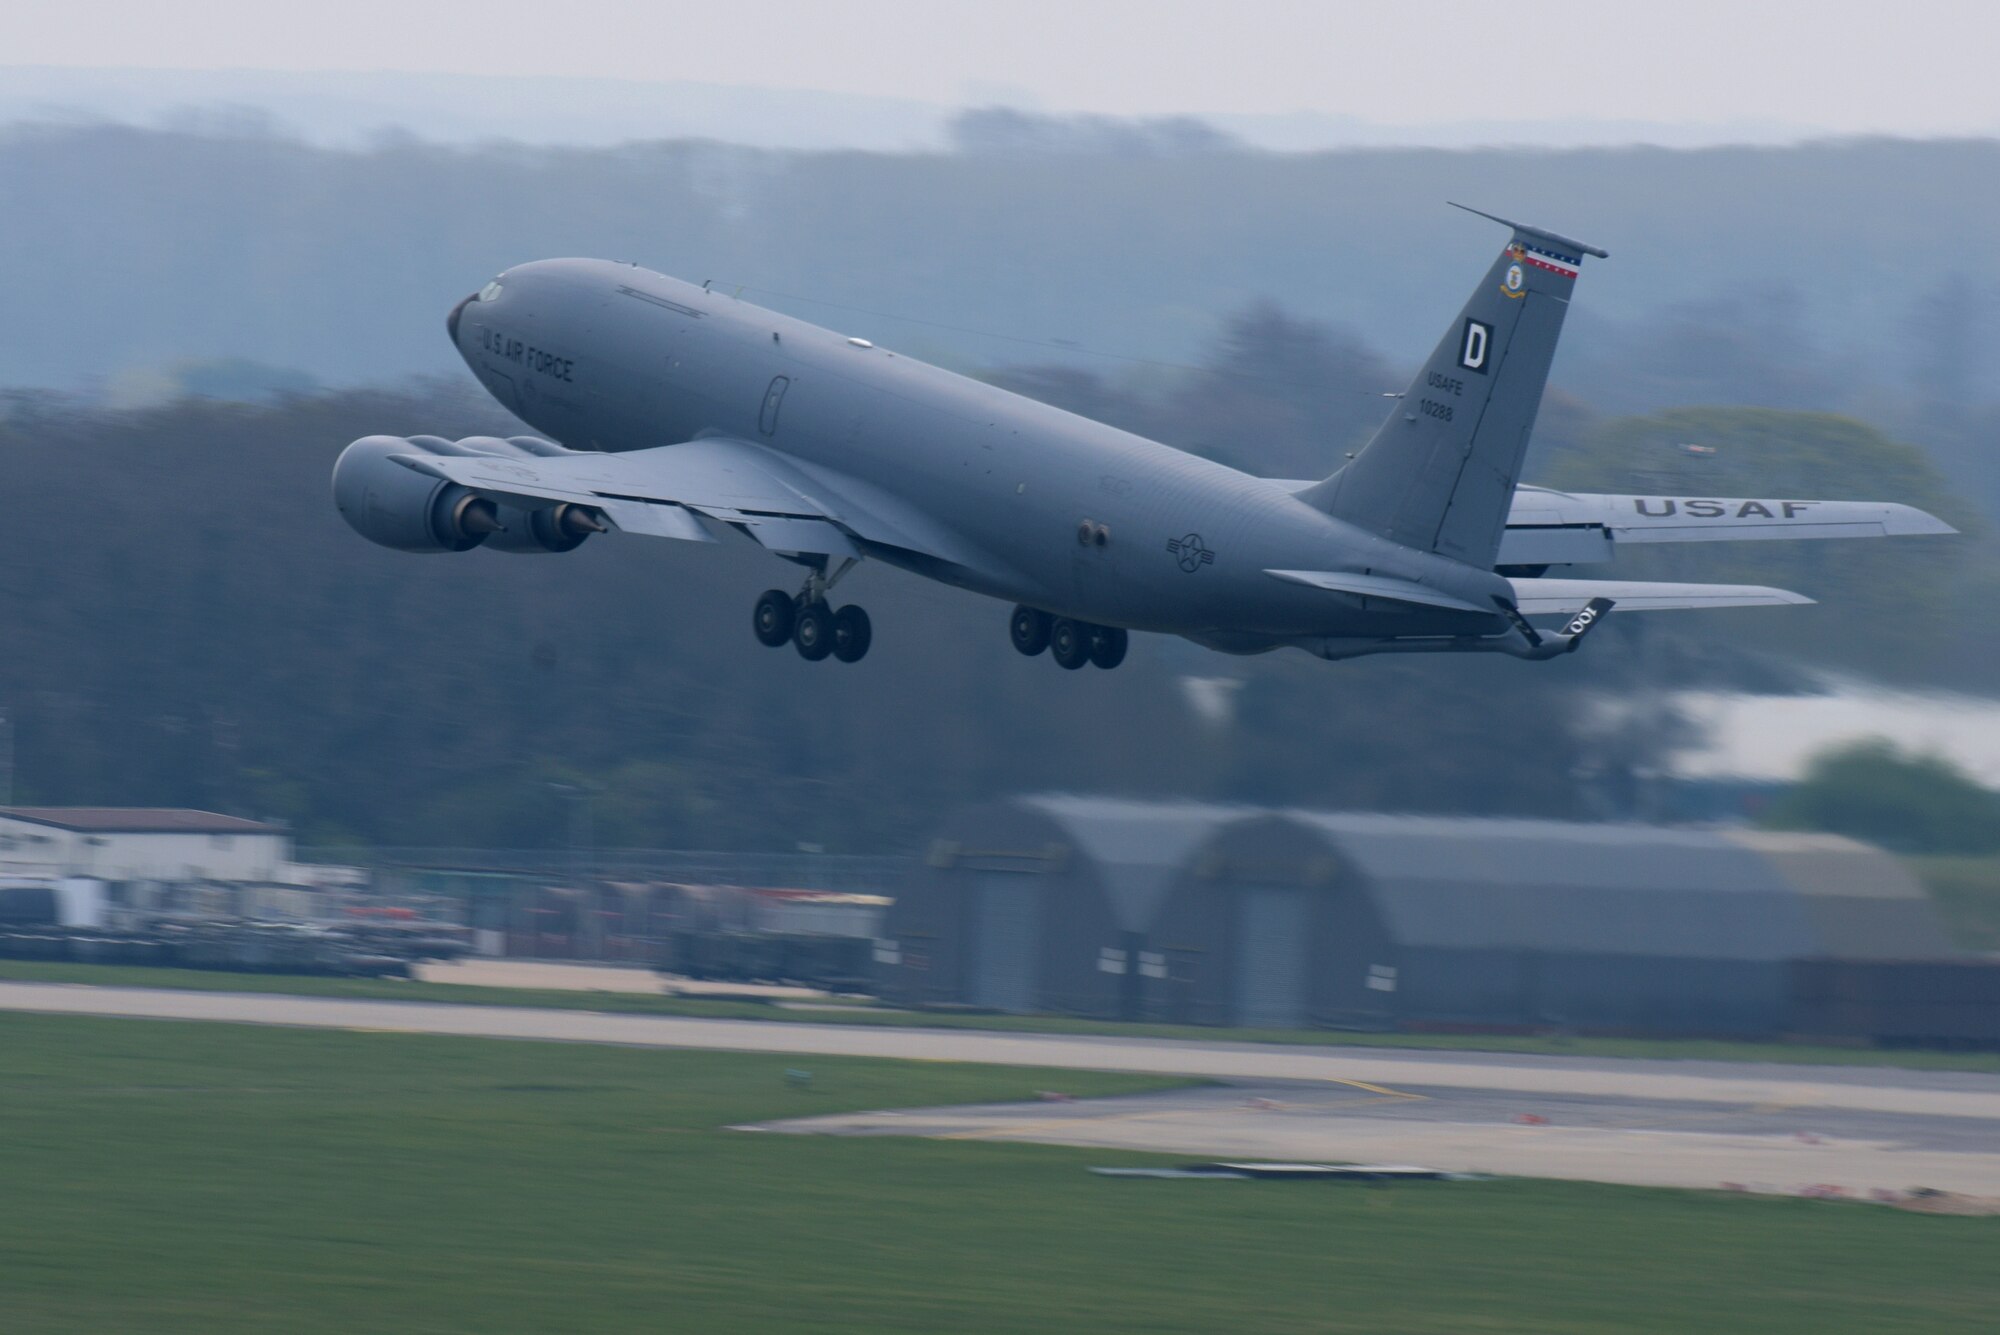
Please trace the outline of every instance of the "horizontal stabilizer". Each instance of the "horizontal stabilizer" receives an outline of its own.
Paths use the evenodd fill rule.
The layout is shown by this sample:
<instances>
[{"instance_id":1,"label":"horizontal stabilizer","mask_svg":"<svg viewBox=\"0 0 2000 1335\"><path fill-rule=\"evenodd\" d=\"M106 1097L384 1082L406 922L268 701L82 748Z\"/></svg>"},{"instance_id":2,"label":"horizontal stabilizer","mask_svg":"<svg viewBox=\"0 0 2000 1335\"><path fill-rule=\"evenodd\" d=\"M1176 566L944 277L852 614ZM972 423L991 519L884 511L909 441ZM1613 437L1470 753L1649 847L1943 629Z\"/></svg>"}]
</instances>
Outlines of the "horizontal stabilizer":
<instances>
[{"instance_id":1,"label":"horizontal stabilizer","mask_svg":"<svg viewBox=\"0 0 2000 1335\"><path fill-rule=\"evenodd\" d=\"M1620 612L1812 604L1815 600L1793 592L1765 586L1535 578L1512 579L1518 610L1524 615L1569 615L1598 598L1613 600Z\"/></svg>"},{"instance_id":2,"label":"horizontal stabilizer","mask_svg":"<svg viewBox=\"0 0 2000 1335\"><path fill-rule=\"evenodd\" d=\"M1277 578L1310 587L1358 596L1378 598L1418 605L1493 615L1494 610L1413 582L1385 577L1339 572L1275 570L1265 572Z\"/></svg>"},{"instance_id":3,"label":"horizontal stabilizer","mask_svg":"<svg viewBox=\"0 0 2000 1335\"><path fill-rule=\"evenodd\" d=\"M1571 564L1611 560L1615 547L1630 544L1766 540L1814 540L1939 535L1957 532L1952 526L1919 508L1891 502L1697 498L1569 493L1522 485L1515 493L1496 563L1503 565Z\"/></svg>"},{"instance_id":4,"label":"horizontal stabilizer","mask_svg":"<svg viewBox=\"0 0 2000 1335\"><path fill-rule=\"evenodd\" d=\"M1958 532L1952 525L1917 507L1894 502L1699 498L1561 492L1523 484L1516 489L1495 563L1501 566L1547 566L1610 562L1623 545L1732 541L1815 540L1950 535ZM1296 494L1319 484L1308 480L1269 479L1271 485Z\"/></svg>"}]
</instances>

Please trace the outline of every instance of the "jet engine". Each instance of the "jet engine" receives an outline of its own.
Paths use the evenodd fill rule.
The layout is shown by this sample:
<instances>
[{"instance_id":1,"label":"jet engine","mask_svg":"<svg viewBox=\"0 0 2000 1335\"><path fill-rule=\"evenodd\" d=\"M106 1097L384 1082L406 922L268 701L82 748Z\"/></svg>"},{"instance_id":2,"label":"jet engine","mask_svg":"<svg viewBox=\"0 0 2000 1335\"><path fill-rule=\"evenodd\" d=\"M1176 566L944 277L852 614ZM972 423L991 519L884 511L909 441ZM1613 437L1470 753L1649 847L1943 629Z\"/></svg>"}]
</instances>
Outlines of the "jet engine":
<instances>
[{"instance_id":1,"label":"jet engine","mask_svg":"<svg viewBox=\"0 0 2000 1335\"><path fill-rule=\"evenodd\" d=\"M391 456L417 454L460 456L480 453L506 457L541 457L573 453L556 444L534 438L469 437L455 442L434 436L370 436L354 441L339 456L332 475L336 506L349 525L372 542L398 550L418 553L461 552L481 545L516 553L557 553L573 550L591 534L607 530L600 513L585 505L560 504L530 510L501 504L465 488L427 476L396 462Z\"/></svg>"},{"instance_id":2,"label":"jet engine","mask_svg":"<svg viewBox=\"0 0 2000 1335\"><path fill-rule=\"evenodd\" d=\"M563 553L573 550L593 534L608 531L599 511L586 506L569 503L560 503L531 511L502 505L498 513L503 530L492 535L485 544L488 549L519 554Z\"/></svg>"}]
</instances>

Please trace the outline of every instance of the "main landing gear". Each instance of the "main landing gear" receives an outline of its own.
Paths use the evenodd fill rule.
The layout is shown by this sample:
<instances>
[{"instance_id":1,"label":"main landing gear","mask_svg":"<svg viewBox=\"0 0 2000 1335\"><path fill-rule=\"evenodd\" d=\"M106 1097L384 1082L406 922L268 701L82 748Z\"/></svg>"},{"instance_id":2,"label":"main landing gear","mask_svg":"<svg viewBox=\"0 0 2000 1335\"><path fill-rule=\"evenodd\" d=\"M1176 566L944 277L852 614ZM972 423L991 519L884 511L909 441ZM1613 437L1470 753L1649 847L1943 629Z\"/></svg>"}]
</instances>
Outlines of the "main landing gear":
<instances>
[{"instance_id":1,"label":"main landing gear","mask_svg":"<svg viewBox=\"0 0 2000 1335\"><path fill-rule=\"evenodd\" d=\"M769 647L780 647L789 642L806 661L819 661L831 656L844 663L855 663L865 656L872 642L872 627L867 612L856 604L833 609L828 605L825 594L853 563L849 563L828 577L823 567L815 571L799 594L792 595L778 589L768 590L758 598L753 615L753 631L760 642Z\"/></svg>"},{"instance_id":2,"label":"main landing gear","mask_svg":"<svg viewBox=\"0 0 2000 1335\"><path fill-rule=\"evenodd\" d=\"M1053 618L1046 611L1018 605L1010 619L1010 636L1017 651L1032 658L1047 649L1056 663L1065 670L1076 670L1088 663L1107 670L1118 667L1125 658L1128 646L1128 632L1121 628L1105 627L1067 618Z\"/></svg>"}]
</instances>

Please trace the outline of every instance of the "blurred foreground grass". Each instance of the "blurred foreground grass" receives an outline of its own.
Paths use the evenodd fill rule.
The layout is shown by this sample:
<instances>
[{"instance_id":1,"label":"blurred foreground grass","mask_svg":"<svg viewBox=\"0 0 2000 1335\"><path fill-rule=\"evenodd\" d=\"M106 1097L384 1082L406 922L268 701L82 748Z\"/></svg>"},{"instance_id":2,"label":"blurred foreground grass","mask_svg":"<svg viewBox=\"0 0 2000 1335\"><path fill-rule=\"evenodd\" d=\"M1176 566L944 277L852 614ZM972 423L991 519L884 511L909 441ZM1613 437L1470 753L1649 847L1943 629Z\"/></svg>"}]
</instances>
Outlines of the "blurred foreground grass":
<instances>
[{"instance_id":1,"label":"blurred foreground grass","mask_svg":"<svg viewBox=\"0 0 2000 1335\"><path fill-rule=\"evenodd\" d=\"M1371 1047L1605 1057L1879 1066L1916 1069L2000 1072L2000 1053L1854 1047L1712 1039L1666 1039L1517 1034L1362 1033L1319 1029L1254 1029L1126 1023L1053 1016L918 1012L863 1005L797 1011L758 1001L666 997L648 994L491 987L368 978L338 978L9 960L0 960L0 980L281 994L453 1004L471 1004L822 1024L849 1024L1313 1046Z\"/></svg>"},{"instance_id":2,"label":"blurred foreground grass","mask_svg":"<svg viewBox=\"0 0 2000 1335\"><path fill-rule=\"evenodd\" d=\"M1870 1206L1535 1182L1405 1184L1388 1190L1319 1184L1104 1180L1085 1173L1089 1163L1145 1161L1132 1154L979 1143L747 1134L720 1129L733 1122L861 1108L1024 1097L1040 1085L1093 1095L1160 1087L1155 1079L944 1064L812 1059L809 1086L787 1082L787 1058L73 1017L0 1015L0 1152L7 1202L0 1214L0 1309L8 1332L99 1331L1036 1331L1986 1331L2000 1300L2000 1220L1926 1217Z\"/></svg>"}]
</instances>

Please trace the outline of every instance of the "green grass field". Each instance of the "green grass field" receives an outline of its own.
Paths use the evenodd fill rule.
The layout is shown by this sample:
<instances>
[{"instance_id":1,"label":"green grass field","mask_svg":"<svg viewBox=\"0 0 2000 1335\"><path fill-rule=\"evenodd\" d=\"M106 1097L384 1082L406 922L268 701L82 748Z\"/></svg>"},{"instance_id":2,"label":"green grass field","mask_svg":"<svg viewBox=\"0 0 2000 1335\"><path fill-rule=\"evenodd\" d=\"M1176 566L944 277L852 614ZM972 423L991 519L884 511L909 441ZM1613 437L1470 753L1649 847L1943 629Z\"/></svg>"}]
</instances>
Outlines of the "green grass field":
<instances>
[{"instance_id":1,"label":"green grass field","mask_svg":"<svg viewBox=\"0 0 2000 1335\"><path fill-rule=\"evenodd\" d=\"M1876 1207L1533 1182L1410 1184L1388 1189L1297 1183L1113 1181L1086 1174L1088 1163L1140 1161L1140 1156L983 1143L762 1135L722 1130L732 1122L847 1109L1017 1097L1043 1086L1100 1094L1157 1087L1148 1079L937 1064L814 1060L811 1088L789 1086L782 1057L0 1014L0 1327L8 1331L1131 1331L1584 1332L1989 1330L2000 1303L2000 1220L1926 1217Z\"/></svg>"},{"instance_id":2,"label":"green grass field","mask_svg":"<svg viewBox=\"0 0 2000 1335\"><path fill-rule=\"evenodd\" d=\"M1667 1059L1877 1066L2000 1073L2000 1053L1911 1050L1698 1039L1607 1038L1523 1035L1359 1033L1313 1029L1277 1030L1116 1023L1064 1017L911 1012L858 1005L822 1010L792 1010L757 1002L425 983L402 980L312 977L30 961L0 960L0 980L249 992L782 1021L797 1023L859 1024L1058 1034L1081 1034L1318 1046L1407 1048Z\"/></svg>"}]
</instances>

